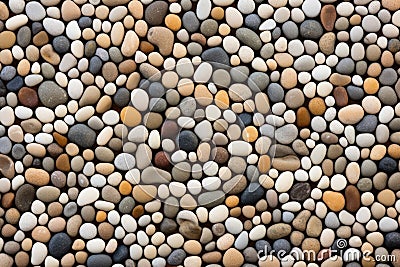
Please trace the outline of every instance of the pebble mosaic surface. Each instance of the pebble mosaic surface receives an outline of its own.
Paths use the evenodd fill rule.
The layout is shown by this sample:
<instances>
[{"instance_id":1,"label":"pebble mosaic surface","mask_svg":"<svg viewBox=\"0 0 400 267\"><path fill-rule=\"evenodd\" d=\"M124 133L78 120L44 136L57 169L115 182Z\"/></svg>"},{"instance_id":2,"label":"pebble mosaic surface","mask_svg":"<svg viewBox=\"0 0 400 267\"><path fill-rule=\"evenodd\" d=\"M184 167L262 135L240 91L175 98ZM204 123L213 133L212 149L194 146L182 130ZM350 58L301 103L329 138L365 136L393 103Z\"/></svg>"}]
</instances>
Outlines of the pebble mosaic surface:
<instances>
[{"instance_id":1,"label":"pebble mosaic surface","mask_svg":"<svg viewBox=\"0 0 400 267\"><path fill-rule=\"evenodd\" d=\"M400 0L237 0L66 0L0 1L0 267L23 266L78 266L99 267L120 266L251 267L255 266L316 267L400 266L400 170L400 68Z\"/></svg>"}]
</instances>

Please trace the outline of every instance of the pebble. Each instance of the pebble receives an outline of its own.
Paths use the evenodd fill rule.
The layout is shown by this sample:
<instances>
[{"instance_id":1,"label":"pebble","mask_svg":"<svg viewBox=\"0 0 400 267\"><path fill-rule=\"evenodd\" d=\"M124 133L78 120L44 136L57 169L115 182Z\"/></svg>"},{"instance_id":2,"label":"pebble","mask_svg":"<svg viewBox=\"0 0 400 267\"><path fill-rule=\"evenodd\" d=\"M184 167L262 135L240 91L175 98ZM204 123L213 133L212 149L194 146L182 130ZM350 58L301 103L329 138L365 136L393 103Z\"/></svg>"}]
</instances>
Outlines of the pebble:
<instances>
[{"instance_id":1,"label":"pebble","mask_svg":"<svg viewBox=\"0 0 400 267\"><path fill-rule=\"evenodd\" d=\"M256 256L260 250L277 251L311 250L321 254L322 248L337 248L339 240L347 240L348 247L342 259L334 263L327 260L311 264L324 266L361 265L346 258L353 250L372 250L374 255L399 254L398 205L399 111L397 105L400 88L398 80L400 5L395 0L340 2L329 0L296 0L258 1L249 0L149 1L108 0L96 1L14 1L0 3L0 178L2 229L0 261L4 266L46 265L51 266L179 266L303 266L305 262L274 256L263 262Z\"/></svg>"}]
</instances>

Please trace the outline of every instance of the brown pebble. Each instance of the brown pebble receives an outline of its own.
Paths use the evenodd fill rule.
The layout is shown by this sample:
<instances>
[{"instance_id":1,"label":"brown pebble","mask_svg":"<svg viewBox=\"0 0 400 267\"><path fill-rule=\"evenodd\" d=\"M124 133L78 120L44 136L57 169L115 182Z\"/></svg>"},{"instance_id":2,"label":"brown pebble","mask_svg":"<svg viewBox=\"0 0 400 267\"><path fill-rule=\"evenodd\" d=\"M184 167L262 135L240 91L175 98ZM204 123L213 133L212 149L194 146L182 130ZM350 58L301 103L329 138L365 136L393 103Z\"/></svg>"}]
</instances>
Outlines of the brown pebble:
<instances>
[{"instance_id":1,"label":"brown pebble","mask_svg":"<svg viewBox=\"0 0 400 267\"><path fill-rule=\"evenodd\" d=\"M57 169L62 171L66 171L66 172L70 170L70 162L69 158L67 154L63 154L59 156L56 161L56 167Z\"/></svg>"},{"instance_id":2,"label":"brown pebble","mask_svg":"<svg viewBox=\"0 0 400 267\"><path fill-rule=\"evenodd\" d=\"M103 222L98 226L99 236L104 240L108 240L112 238L114 233L114 228L111 224L107 222Z\"/></svg>"},{"instance_id":3,"label":"brown pebble","mask_svg":"<svg viewBox=\"0 0 400 267\"><path fill-rule=\"evenodd\" d=\"M357 211L359 209L360 205L360 194L358 190L355 186L351 185L349 185L345 190L346 208L348 211L353 212Z\"/></svg>"},{"instance_id":4,"label":"brown pebble","mask_svg":"<svg viewBox=\"0 0 400 267\"><path fill-rule=\"evenodd\" d=\"M38 106L39 102L38 96L36 90L26 87L24 87L20 89L18 93L18 98L21 104L28 107L33 108L34 108Z\"/></svg>"},{"instance_id":5,"label":"brown pebble","mask_svg":"<svg viewBox=\"0 0 400 267\"><path fill-rule=\"evenodd\" d=\"M331 5L325 5L321 10L320 16L323 27L328 31L332 31L334 27L337 15L336 12L335 6Z\"/></svg>"},{"instance_id":6,"label":"brown pebble","mask_svg":"<svg viewBox=\"0 0 400 267\"><path fill-rule=\"evenodd\" d=\"M346 89L343 87L336 87L333 92L334 97L335 99L336 105L338 105L340 107L346 106L348 103L348 97Z\"/></svg>"},{"instance_id":7,"label":"brown pebble","mask_svg":"<svg viewBox=\"0 0 400 267\"><path fill-rule=\"evenodd\" d=\"M311 118L310 117L309 111L305 107L301 107L297 110L297 114L296 119L297 119L296 123L298 127L306 127L310 125Z\"/></svg>"},{"instance_id":8,"label":"brown pebble","mask_svg":"<svg viewBox=\"0 0 400 267\"><path fill-rule=\"evenodd\" d=\"M323 99L318 97L314 97L316 98L311 99L308 106L310 111L313 115L321 115L325 113L326 107L325 103Z\"/></svg>"}]
</instances>

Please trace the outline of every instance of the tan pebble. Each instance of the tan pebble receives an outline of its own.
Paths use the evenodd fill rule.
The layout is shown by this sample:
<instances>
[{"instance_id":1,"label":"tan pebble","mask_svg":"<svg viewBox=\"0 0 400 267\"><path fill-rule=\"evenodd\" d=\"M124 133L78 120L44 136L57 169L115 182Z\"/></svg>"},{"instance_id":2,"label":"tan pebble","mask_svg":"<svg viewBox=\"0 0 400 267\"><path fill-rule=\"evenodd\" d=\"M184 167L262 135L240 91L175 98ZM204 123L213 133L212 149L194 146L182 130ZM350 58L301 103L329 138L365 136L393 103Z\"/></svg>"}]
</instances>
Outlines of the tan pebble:
<instances>
[{"instance_id":1,"label":"tan pebble","mask_svg":"<svg viewBox=\"0 0 400 267\"><path fill-rule=\"evenodd\" d=\"M244 262L244 258L242 254L236 249L234 248L229 248L224 254L223 258L223 262L224 266L237 267L235 266L240 267Z\"/></svg>"},{"instance_id":2,"label":"tan pebble","mask_svg":"<svg viewBox=\"0 0 400 267\"><path fill-rule=\"evenodd\" d=\"M116 66L113 62L108 62L104 64L102 68L102 73L105 80L109 82L112 82L116 80L118 76L118 70Z\"/></svg>"},{"instance_id":3,"label":"tan pebble","mask_svg":"<svg viewBox=\"0 0 400 267\"><path fill-rule=\"evenodd\" d=\"M222 257L221 253L217 251L212 251L214 252L210 252L203 254L202 258L205 263L217 263L221 261Z\"/></svg>"},{"instance_id":4,"label":"tan pebble","mask_svg":"<svg viewBox=\"0 0 400 267\"><path fill-rule=\"evenodd\" d=\"M128 9L132 15L135 19L141 19L143 16L143 6L141 2L137 0L133 0L135 1L130 1L128 5Z\"/></svg>"},{"instance_id":5,"label":"tan pebble","mask_svg":"<svg viewBox=\"0 0 400 267\"><path fill-rule=\"evenodd\" d=\"M101 5L97 7L95 13L96 17L102 20L108 19L107 18L109 13L109 9L108 7L104 5Z\"/></svg>"},{"instance_id":6,"label":"tan pebble","mask_svg":"<svg viewBox=\"0 0 400 267\"><path fill-rule=\"evenodd\" d=\"M394 192L393 191L389 189L386 189L378 193L377 198L379 202L386 206L390 206L394 205L395 201L396 201L396 197Z\"/></svg>"},{"instance_id":7,"label":"tan pebble","mask_svg":"<svg viewBox=\"0 0 400 267\"><path fill-rule=\"evenodd\" d=\"M197 85L195 89L194 94L196 101L201 105L205 107L211 104L213 100L213 96L212 95L206 86L202 85Z\"/></svg>"},{"instance_id":8,"label":"tan pebble","mask_svg":"<svg viewBox=\"0 0 400 267\"><path fill-rule=\"evenodd\" d=\"M222 250L226 250L232 246L235 240L234 236L232 234L226 233L218 239L216 243L218 248L218 249Z\"/></svg>"},{"instance_id":9,"label":"tan pebble","mask_svg":"<svg viewBox=\"0 0 400 267\"><path fill-rule=\"evenodd\" d=\"M80 8L72 1L68 0L69 1L64 1L61 8L61 14L64 21L69 21L74 20L79 18L81 14Z\"/></svg>"},{"instance_id":10,"label":"tan pebble","mask_svg":"<svg viewBox=\"0 0 400 267\"><path fill-rule=\"evenodd\" d=\"M368 67L367 74L370 76L375 77L379 76L382 70L381 65L378 63L375 62L373 63Z\"/></svg>"},{"instance_id":11,"label":"tan pebble","mask_svg":"<svg viewBox=\"0 0 400 267\"><path fill-rule=\"evenodd\" d=\"M76 239L73 244L72 247L73 250L83 250L85 247L85 242L81 239Z\"/></svg>"},{"instance_id":12,"label":"tan pebble","mask_svg":"<svg viewBox=\"0 0 400 267\"><path fill-rule=\"evenodd\" d=\"M133 17L129 15L128 15L124 18L123 23L124 27L129 30L132 29L133 29L134 25L135 25L135 21Z\"/></svg>"},{"instance_id":13,"label":"tan pebble","mask_svg":"<svg viewBox=\"0 0 400 267\"><path fill-rule=\"evenodd\" d=\"M134 52L135 53L139 46L139 39L136 33L135 32L130 30L125 35L124 41L123 41L121 49L122 54L127 57L133 56Z\"/></svg>"},{"instance_id":14,"label":"tan pebble","mask_svg":"<svg viewBox=\"0 0 400 267\"><path fill-rule=\"evenodd\" d=\"M214 102L218 107L222 109L226 109L229 108L229 104L230 102L229 97L227 92L223 90L219 90L215 96Z\"/></svg>"},{"instance_id":15,"label":"tan pebble","mask_svg":"<svg viewBox=\"0 0 400 267\"><path fill-rule=\"evenodd\" d=\"M283 171L296 171L300 166L300 162L299 158L293 155L291 155L287 156L278 158L274 158L272 161L272 166L278 170Z\"/></svg>"},{"instance_id":16,"label":"tan pebble","mask_svg":"<svg viewBox=\"0 0 400 267\"><path fill-rule=\"evenodd\" d=\"M50 231L55 232L60 232L64 230L66 226L66 222L63 218L59 217L58 217L51 219L48 224L48 227Z\"/></svg>"},{"instance_id":17,"label":"tan pebble","mask_svg":"<svg viewBox=\"0 0 400 267\"><path fill-rule=\"evenodd\" d=\"M274 58L276 62L280 67L287 68L293 65L293 57L288 53L276 53L274 56Z\"/></svg>"},{"instance_id":18,"label":"tan pebble","mask_svg":"<svg viewBox=\"0 0 400 267\"><path fill-rule=\"evenodd\" d=\"M128 90L132 90L138 86L140 80L140 76L138 72L134 72L129 75L126 85L126 87Z\"/></svg>"},{"instance_id":19,"label":"tan pebble","mask_svg":"<svg viewBox=\"0 0 400 267\"><path fill-rule=\"evenodd\" d=\"M9 11L7 6L4 2L0 2L0 20L3 20L4 21L8 19L9 15Z\"/></svg>"},{"instance_id":20,"label":"tan pebble","mask_svg":"<svg viewBox=\"0 0 400 267\"><path fill-rule=\"evenodd\" d=\"M60 58L58 54L54 51L52 46L49 44L47 44L40 49L40 53L44 60L53 65L58 65L60 62Z\"/></svg>"},{"instance_id":21,"label":"tan pebble","mask_svg":"<svg viewBox=\"0 0 400 267\"><path fill-rule=\"evenodd\" d=\"M22 76L24 76L28 75L28 74L30 70L30 64L28 60L27 59L23 59L18 63L17 70L18 74Z\"/></svg>"},{"instance_id":22,"label":"tan pebble","mask_svg":"<svg viewBox=\"0 0 400 267\"><path fill-rule=\"evenodd\" d=\"M148 57L148 59L150 63L151 64L155 66L161 66L164 62L164 58L157 52L151 52Z\"/></svg>"},{"instance_id":23,"label":"tan pebble","mask_svg":"<svg viewBox=\"0 0 400 267\"><path fill-rule=\"evenodd\" d=\"M148 29L148 27L147 23L143 20L140 20L135 23L135 29L134 29L138 36L141 37L145 37L147 33Z\"/></svg>"},{"instance_id":24,"label":"tan pebble","mask_svg":"<svg viewBox=\"0 0 400 267\"><path fill-rule=\"evenodd\" d=\"M329 80L333 85L338 86L344 86L348 85L351 81L351 77L347 75L337 74L339 73L335 73L330 76Z\"/></svg>"},{"instance_id":25,"label":"tan pebble","mask_svg":"<svg viewBox=\"0 0 400 267\"><path fill-rule=\"evenodd\" d=\"M135 71L137 66L133 59L128 59L123 61L119 64L118 69L122 74L130 74ZM129 79L128 80L129 82Z\"/></svg>"},{"instance_id":26,"label":"tan pebble","mask_svg":"<svg viewBox=\"0 0 400 267\"><path fill-rule=\"evenodd\" d=\"M121 119L124 124L129 127L133 127L137 125L141 122L141 114L135 108L131 107L128 106L128 107L123 108L121 112Z\"/></svg>"},{"instance_id":27,"label":"tan pebble","mask_svg":"<svg viewBox=\"0 0 400 267\"><path fill-rule=\"evenodd\" d=\"M50 177L48 173L44 170L33 168L28 168L25 173L25 177L26 181L34 185L41 186L47 185L49 183L50 179Z\"/></svg>"},{"instance_id":28,"label":"tan pebble","mask_svg":"<svg viewBox=\"0 0 400 267\"><path fill-rule=\"evenodd\" d=\"M96 112L101 113L103 113L107 111L111 108L112 104L112 99L110 98L111 97L106 95L101 98L100 99L96 106Z\"/></svg>"},{"instance_id":29,"label":"tan pebble","mask_svg":"<svg viewBox=\"0 0 400 267\"><path fill-rule=\"evenodd\" d=\"M282 73L281 76L281 84L285 89L289 89L294 88L297 84L297 75L296 71L292 68L285 68Z\"/></svg>"},{"instance_id":30,"label":"tan pebble","mask_svg":"<svg viewBox=\"0 0 400 267\"><path fill-rule=\"evenodd\" d=\"M330 32L329 32L327 33L326 33L320 38L319 43L319 47L324 54L329 55L333 53L335 48L335 44L336 36L334 33Z\"/></svg>"},{"instance_id":31,"label":"tan pebble","mask_svg":"<svg viewBox=\"0 0 400 267\"><path fill-rule=\"evenodd\" d=\"M349 105L340 109L338 113L339 120L343 123L348 124L353 124L357 123L362 119L364 115L364 111L362 107L356 104L351 104L353 105Z\"/></svg>"},{"instance_id":32,"label":"tan pebble","mask_svg":"<svg viewBox=\"0 0 400 267\"><path fill-rule=\"evenodd\" d=\"M4 31L0 33L0 49L5 49L9 48L13 46L16 40L16 37L14 33L10 31Z\"/></svg>"},{"instance_id":33,"label":"tan pebble","mask_svg":"<svg viewBox=\"0 0 400 267\"><path fill-rule=\"evenodd\" d=\"M321 98L318 97L311 99L308 106L310 111L313 115L323 115L326 109L326 106L324 100Z\"/></svg>"},{"instance_id":34,"label":"tan pebble","mask_svg":"<svg viewBox=\"0 0 400 267\"><path fill-rule=\"evenodd\" d=\"M112 44L116 46L118 46L122 44L124 37L125 32L123 24L120 22L116 22L113 26L111 32L111 36L110 34Z\"/></svg>"},{"instance_id":35,"label":"tan pebble","mask_svg":"<svg viewBox=\"0 0 400 267\"><path fill-rule=\"evenodd\" d=\"M200 243L196 240L190 240L186 241L183 247L186 252L192 255L199 255L202 251L202 247Z\"/></svg>"},{"instance_id":36,"label":"tan pebble","mask_svg":"<svg viewBox=\"0 0 400 267\"><path fill-rule=\"evenodd\" d=\"M366 236L367 241L371 243L373 246L378 247L382 245L384 241L384 236L379 232L372 232Z\"/></svg>"},{"instance_id":37,"label":"tan pebble","mask_svg":"<svg viewBox=\"0 0 400 267\"><path fill-rule=\"evenodd\" d=\"M388 154L392 157L396 159L400 159L400 146L396 144L391 144L388 148Z\"/></svg>"},{"instance_id":38,"label":"tan pebble","mask_svg":"<svg viewBox=\"0 0 400 267\"><path fill-rule=\"evenodd\" d=\"M66 255L62 257L61 262L61 266L70 267L74 266L75 260L75 258L73 254L71 253L70 253L66 254Z\"/></svg>"},{"instance_id":39,"label":"tan pebble","mask_svg":"<svg viewBox=\"0 0 400 267\"><path fill-rule=\"evenodd\" d=\"M134 187L132 191L132 195L135 200L141 203L146 203L150 201L155 197L157 193L157 189L155 186L151 185L138 185Z\"/></svg>"},{"instance_id":40,"label":"tan pebble","mask_svg":"<svg viewBox=\"0 0 400 267\"><path fill-rule=\"evenodd\" d=\"M394 62L394 58L392 53L389 51L384 51L382 54L381 60L382 66L386 67L390 67L393 66Z\"/></svg>"},{"instance_id":41,"label":"tan pebble","mask_svg":"<svg viewBox=\"0 0 400 267\"><path fill-rule=\"evenodd\" d=\"M111 44L111 42L110 37L106 34L104 33L100 33L96 38L96 42L100 47L105 48L109 48Z\"/></svg>"},{"instance_id":42,"label":"tan pebble","mask_svg":"<svg viewBox=\"0 0 400 267\"><path fill-rule=\"evenodd\" d=\"M231 30L229 26L226 24L221 24L219 27L218 32L223 36L225 36L229 34Z\"/></svg>"},{"instance_id":43,"label":"tan pebble","mask_svg":"<svg viewBox=\"0 0 400 267\"><path fill-rule=\"evenodd\" d=\"M38 33L33 37L33 43L37 46L42 46L48 43L49 39L49 38L46 32L44 31L42 31Z\"/></svg>"},{"instance_id":44,"label":"tan pebble","mask_svg":"<svg viewBox=\"0 0 400 267\"><path fill-rule=\"evenodd\" d=\"M115 168L113 164L107 163L98 163L95 168L98 173L105 175L109 175L113 172Z\"/></svg>"},{"instance_id":45,"label":"tan pebble","mask_svg":"<svg viewBox=\"0 0 400 267\"><path fill-rule=\"evenodd\" d=\"M80 251L75 254L75 258L77 262L77 263L84 264L85 264L88 257L88 256L87 252L81 251Z\"/></svg>"},{"instance_id":46,"label":"tan pebble","mask_svg":"<svg viewBox=\"0 0 400 267\"><path fill-rule=\"evenodd\" d=\"M320 249L320 244L318 239L314 238L305 238L302 243L302 245L301 247L303 251L313 251L316 253L310 253L307 255L305 255L306 259L310 261L314 261L316 260L316 256L318 253Z\"/></svg>"},{"instance_id":47,"label":"tan pebble","mask_svg":"<svg viewBox=\"0 0 400 267\"><path fill-rule=\"evenodd\" d=\"M42 158L43 157L46 155L46 149L43 145L35 143L31 143L26 146L27 151L34 156Z\"/></svg>"},{"instance_id":48,"label":"tan pebble","mask_svg":"<svg viewBox=\"0 0 400 267\"><path fill-rule=\"evenodd\" d=\"M349 21L351 25L355 26L360 24L362 19L360 15L356 14L357 15L353 15L350 19Z\"/></svg>"},{"instance_id":49,"label":"tan pebble","mask_svg":"<svg viewBox=\"0 0 400 267\"><path fill-rule=\"evenodd\" d=\"M82 31L82 36L84 40L92 40L96 37L96 33L92 30L94 29L87 28Z\"/></svg>"},{"instance_id":50,"label":"tan pebble","mask_svg":"<svg viewBox=\"0 0 400 267\"><path fill-rule=\"evenodd\" d=\"M385 156L386 152L386 146L382 145L377 145L372 148L370 155L371 160L379 160L383 158Z\"/></svg>"},{"instance_id":51,"label":"tan pebble","mask_svg":"<svg viewBox=\"0 0 400 267\"><path fill-rule=\"evenodd\" d=\"M37 241L45 243L49 241L51 236L49 231L47 227L42 226L38 226L34 228L32 232L32 238Z\"/></svg>"},{"instance_id":52,"label":"tan pebble","mask_svg":"<svg viewBox=\"0 0 400 267\"><path fill-rule=\"evenodd\" d=\"M163 27L153 27L148 30L147 36L148 40L155 45L158 46L160 54L164 56L167 56L171 54L173 48L174 36L173 32L167 28Z\"/></svg>"},{"instance_id":53,"label":"tan pebble","mask_svg":"<svg viewBox=\"0 0 400 267\"><path fill-rule=\"evenodd\" d=\"M396 0L382 0L382 6L387 9L391 11L396 11L400 9L400 2Z\"/></svg>"}]
</instances>

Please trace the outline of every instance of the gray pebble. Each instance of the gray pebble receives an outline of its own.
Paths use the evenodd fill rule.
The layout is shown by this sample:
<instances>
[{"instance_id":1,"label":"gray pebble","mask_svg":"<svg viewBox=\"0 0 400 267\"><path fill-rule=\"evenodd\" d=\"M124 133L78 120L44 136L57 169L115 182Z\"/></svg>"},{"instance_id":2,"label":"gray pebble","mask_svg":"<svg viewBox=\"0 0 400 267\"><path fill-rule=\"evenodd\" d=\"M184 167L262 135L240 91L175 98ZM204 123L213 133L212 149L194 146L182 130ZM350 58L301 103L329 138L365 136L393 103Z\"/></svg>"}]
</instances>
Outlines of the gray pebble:
<instances>
[{"instance_id":1,"label":"gray pebble","mask_svg":"<svg viewBox=\"0 0 400 267\"><path fill-rule=\"evenodd\" d=\"M193 11L189 11L184 14L182 18L182 22L183 26L187 31L192 33L197 31L200 25L200 23L196 15Z\"/></svg>"},{"instance_id":2,"label":"gray pebble","mask_svg":"<svg viewBox=\"0 0 400 267\"><path fill-rule=\"evenodd\" d=\"M314 20L305 20L300 26L300 33L303 38L310 39L317 39L321 37L323 33L323 30L321 25L318 21Z\"/></svg>"},{"instance_id":3,"label":"gray pebble","mask_svg":"<svg viewBox=\"0 0 400 267\"><path fill-rule=\"evenodd\" d=\"M271 83L268 87L267 93L270 101L275 102L279 102L283 100L284 98L284 91L282 87L277 83Z\"/></svg>"},{"instance_id":4,"label":"gray pebble","mask_svg":"<svg viewBox=\"0 0 400 267\"><path fill-rule=\"evenodd\" d=\"M350 58L345 58L341 60L340 60L336 67L337 72L343 74L349 74L353 72L355 67L355 65L354 61Z\"/></svg>"},{"instance_id":5,"label":"gray pebble","mask_svg":"<svg viewBox=\"0 0 400 267\"><path fill-rule=\"evenodd\" d=\"M205 61L214 62L222 64L228 66L230 63L229 58L226 52L222 48L218 47L214 47L206 50L201 54L201 58Z\"/></svg>"},{"instance_id":6,"label":"gray pebble","mask_svg":"<svg viewBox=\"0 0 400 267\"><path fill-rule=\"evenodd\" d=\"M89 148L93 146L95 142L96 138L96 133L91 129L87 126L83 124L77 124L73 126L69 129L68 135L68 139L72 142L84 148Z\"/></svg>"},{"instance_id":7,"label":"gray pebble","mask_svg":"<svg viewBox=\"0 0 400 267\"><path fill-rule=\"evenodd\" d=\"M0 154L7 154L11 151L12 147L12 144L9 138L4 136L0 138Z\"/></svg>"},{"instance_id":8,"label":"gray pebble","mask_svg":"<svg viewBox=\"0 0 400 267\"><path fill-rule=\"evenodd\" d=\"M385 68L387 69L383 69L382 73L380 74L379 79L380 83L384 85L394 85L396 82L398 78L397 72L394 69L390 68Z\"/></svg>"},{"instance_id":9,"label":"gray pebble","mask_svg":"<svg viewBox=\"0 0 400 267\"><path fill-rule=\"evenodd\" d=\"M39 86L38 91L38 95L40 100L43 104L45 106L51 108L53 108L61 104L63 104L67 102L68 98L66 91L56 84L55 82L51 81L45 81Z\"/></svg>"},{"instance_id":10,"label":"gray pebble","mask_svg":"<svg viewBox=\"0 0 400 267\"><path fill-rule=\"evenodd\" d=\"M282 25L282 29L283 33L286 37L287 39L292 40L290 39L295 39L297 38L299 34L299 30L297 25L292 21L287 21Z\"/></svg>"},{"instance_id":11,"label":"gray pebble","mask_svg":"<svg viewBox=\"0 0 400 267\"><path fill-rule=\"evenodd\" d=\"M236 37L243 43L251 48L255 50L259 50L261 48L262 44L261 40L257 34L253 31L247 28L240 28L236 30Z\"/></svg>"}]
</instances>

